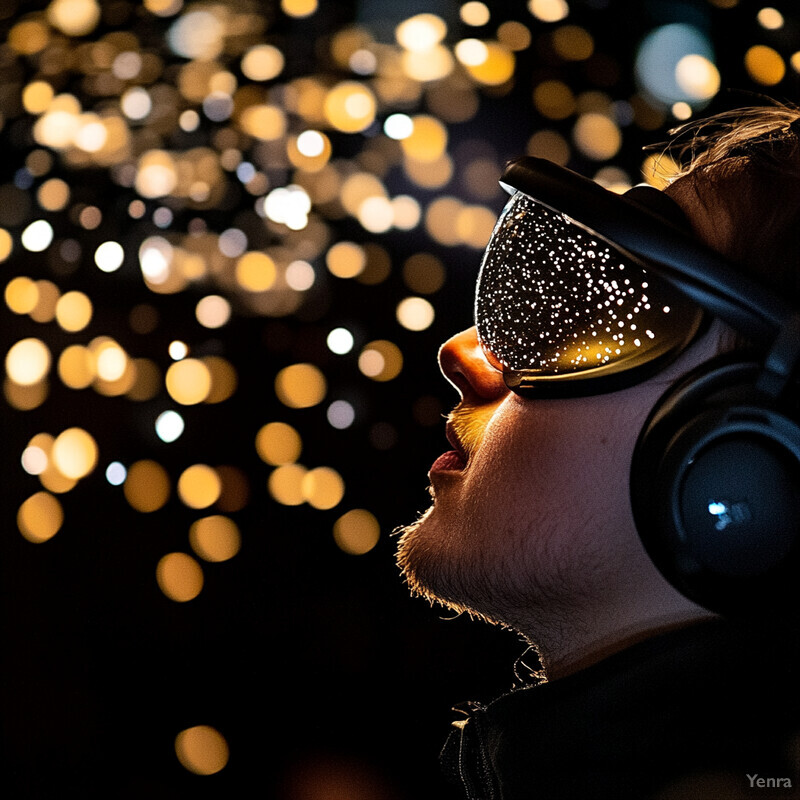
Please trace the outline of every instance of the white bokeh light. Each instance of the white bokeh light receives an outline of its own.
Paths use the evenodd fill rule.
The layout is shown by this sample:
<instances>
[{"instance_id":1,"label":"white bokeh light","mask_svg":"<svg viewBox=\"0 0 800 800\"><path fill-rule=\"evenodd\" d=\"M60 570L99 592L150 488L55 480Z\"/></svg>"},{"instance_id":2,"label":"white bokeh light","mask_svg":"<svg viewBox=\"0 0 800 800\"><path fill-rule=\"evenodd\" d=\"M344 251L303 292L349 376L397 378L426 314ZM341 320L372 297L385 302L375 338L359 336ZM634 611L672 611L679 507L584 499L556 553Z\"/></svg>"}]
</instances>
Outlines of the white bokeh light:
<instances>
[{"instance_id":1,"label":"white bokeh light","mask_svg":"<svg viewBox=\"0 0 800 800\"><path fill-rule=\"evenodd\" d=\"M327 338L327 344L330 350L336 354L343 355L350 352L354 345L354 338L351 332L345 328L339 327L331 331Z\"/></svg>"},{"instance_id":2,"label":"white bokeh light","mask_svg":"<svg viewBox=\"0 0 800 800\"><path fill-rule=\"evenodd\" d=\"M183 433L185 426L183 418L179 413L173 410L168 410L160 414L156 420L155 427L156 433L161 440L167 443L175 442Z\"/></svg>"}]
</instances>

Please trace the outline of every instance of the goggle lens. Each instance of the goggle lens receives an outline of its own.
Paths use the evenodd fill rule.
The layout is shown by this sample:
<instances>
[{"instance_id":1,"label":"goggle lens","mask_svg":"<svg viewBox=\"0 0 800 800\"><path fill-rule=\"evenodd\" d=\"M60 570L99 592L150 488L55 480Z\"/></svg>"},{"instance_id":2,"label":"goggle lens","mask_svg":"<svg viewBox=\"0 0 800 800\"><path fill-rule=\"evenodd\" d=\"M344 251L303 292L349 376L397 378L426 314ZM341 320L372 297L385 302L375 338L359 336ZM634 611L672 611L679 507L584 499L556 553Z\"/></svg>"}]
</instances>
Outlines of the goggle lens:
<instances>
[{"instance_id":1,"label":"goggle lens","mask_svg":"<svg viewBox=\"0 0 800 800\"><path fill-rule=\"evenodd\" d=\"M562 382L624 371L682 347L697 329L701 315L697 307L676 290L561 213L555 212L519 191L512 196L499 219L483 259L477 285L475 313L479 339L491 362L500 364L511 388L542 382Z\"/></svg>"}]
</instances>

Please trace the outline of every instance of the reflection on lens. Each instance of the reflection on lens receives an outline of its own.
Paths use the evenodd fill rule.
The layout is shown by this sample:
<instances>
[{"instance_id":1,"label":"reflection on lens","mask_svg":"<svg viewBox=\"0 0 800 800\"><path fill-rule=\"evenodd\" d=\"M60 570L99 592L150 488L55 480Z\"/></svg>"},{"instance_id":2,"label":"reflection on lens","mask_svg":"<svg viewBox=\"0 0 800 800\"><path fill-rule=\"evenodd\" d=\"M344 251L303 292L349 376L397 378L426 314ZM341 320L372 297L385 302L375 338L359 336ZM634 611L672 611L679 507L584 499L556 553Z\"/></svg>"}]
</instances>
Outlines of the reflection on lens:
<instances>
[{"instance_id":1,"label":"reflection on lens","mask_svg":"<svg viewBox=\"0 0 800 800\"><path fill-rule=\"evenodd\" d=\"M534 202L531 198L519 191L505 207L483 260L476 297L476 322L481 343L491 356L507 370L534 376L566 375L601 368L645 362L673 347L692 328L678 315L688 311L690 324L694 309L637 265L627 261L616 251L565 217Z\"/></svg>"}]
</instances>

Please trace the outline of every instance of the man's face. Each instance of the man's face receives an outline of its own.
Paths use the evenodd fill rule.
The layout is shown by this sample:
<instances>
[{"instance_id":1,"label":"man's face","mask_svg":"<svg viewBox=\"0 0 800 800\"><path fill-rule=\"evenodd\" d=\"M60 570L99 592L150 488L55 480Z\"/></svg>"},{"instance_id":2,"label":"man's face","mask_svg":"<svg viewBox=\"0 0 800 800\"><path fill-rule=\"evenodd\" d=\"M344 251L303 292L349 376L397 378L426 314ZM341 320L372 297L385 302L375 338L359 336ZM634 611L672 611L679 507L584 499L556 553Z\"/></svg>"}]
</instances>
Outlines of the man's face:
<instances>
[{"instance_id":1,"label":"man's face","mask_svg":"<svg viewBox=\"0 0 800 800\"><path fill-rule=\"evenodd\" d=\"M636 439L650 410L667 387L682 373L714 354L714 343L707 335L658 376L621 392L571 399L524 399L506 389L501 374L487 362L472 327L444 343L439 358L442 371L462 397L448 424L448 437L456 450L437 460L430 472L433 505L418 522L406 529L400 540L398 560L411 589L427 598L512 626L536 642L542 625L599 625L598 619L624 616L634 604L662 601L666 585L648 559L636 533L629 502L629 469Z\"/></svg>"}]
</instances>

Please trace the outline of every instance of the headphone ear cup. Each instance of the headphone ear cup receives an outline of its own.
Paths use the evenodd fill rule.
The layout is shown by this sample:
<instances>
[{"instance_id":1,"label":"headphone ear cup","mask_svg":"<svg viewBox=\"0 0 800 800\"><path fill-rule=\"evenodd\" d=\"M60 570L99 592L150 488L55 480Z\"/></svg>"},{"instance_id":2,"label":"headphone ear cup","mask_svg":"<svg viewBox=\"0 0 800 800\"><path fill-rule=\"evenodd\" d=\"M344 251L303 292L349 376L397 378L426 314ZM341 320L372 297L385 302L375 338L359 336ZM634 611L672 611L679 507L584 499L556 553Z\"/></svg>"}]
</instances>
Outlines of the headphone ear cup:
<instances>
[{"instance_id":1,"label":"headphone ear cup","mask_svg":"<svg viewBox=\"0 0 800 800\"><path fill-rule=\"evenodd\" d=\"M686 596L711 610L735 615L796 602L800 529L800 427L754 388L760 369L758 364L716 362L690 374L667 392L650 415L639 437L631 465L631 503L641 541L660 573Z\"/></svg>"}]
</instances>

